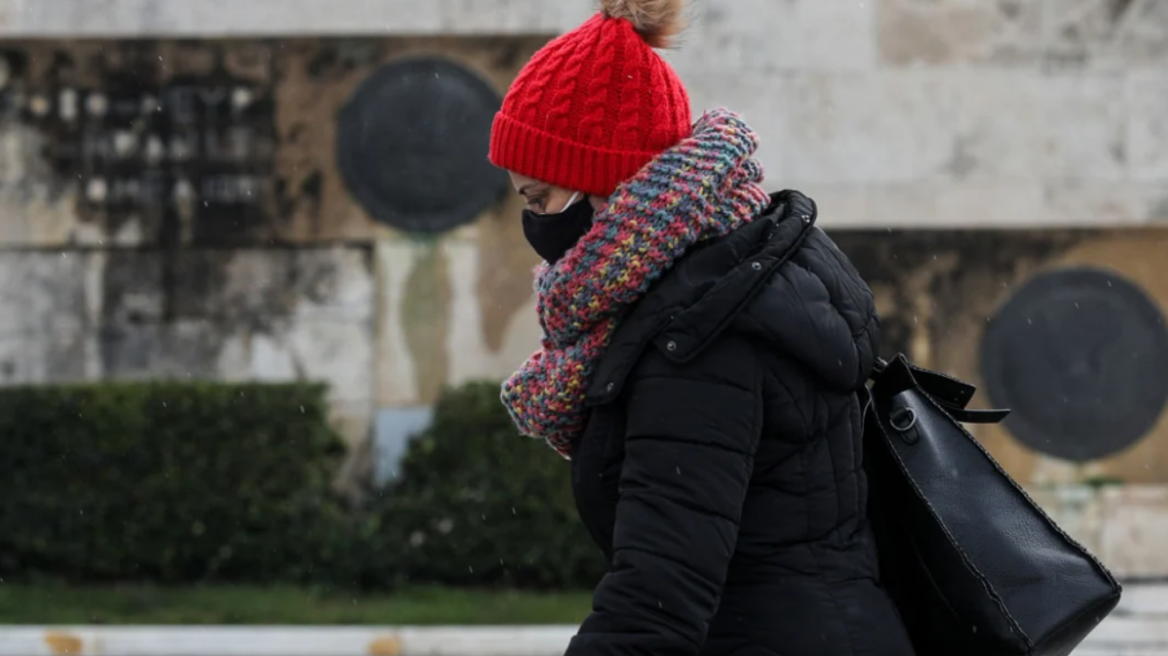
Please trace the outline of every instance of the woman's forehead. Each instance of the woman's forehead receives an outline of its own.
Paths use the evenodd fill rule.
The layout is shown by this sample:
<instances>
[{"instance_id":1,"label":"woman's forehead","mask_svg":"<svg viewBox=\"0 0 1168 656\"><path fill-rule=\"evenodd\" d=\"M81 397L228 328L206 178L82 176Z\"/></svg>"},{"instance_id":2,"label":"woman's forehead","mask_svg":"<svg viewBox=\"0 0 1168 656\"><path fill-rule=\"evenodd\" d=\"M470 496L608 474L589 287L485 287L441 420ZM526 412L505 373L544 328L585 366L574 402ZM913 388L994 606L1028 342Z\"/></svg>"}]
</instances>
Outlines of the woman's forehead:
<instances>
[{"instance_id":1,"label":"woman's forehead","mask_svg":"<svg viewBox=\"0 0 1168 656\"><path fill-rule=\"evenodd\" d=\"M528 176L512 172L509 172L510 177L513 185L516 190L521 190L528 186L533 189L547 187L548 185Z\"/></svg>"}]
</instances>

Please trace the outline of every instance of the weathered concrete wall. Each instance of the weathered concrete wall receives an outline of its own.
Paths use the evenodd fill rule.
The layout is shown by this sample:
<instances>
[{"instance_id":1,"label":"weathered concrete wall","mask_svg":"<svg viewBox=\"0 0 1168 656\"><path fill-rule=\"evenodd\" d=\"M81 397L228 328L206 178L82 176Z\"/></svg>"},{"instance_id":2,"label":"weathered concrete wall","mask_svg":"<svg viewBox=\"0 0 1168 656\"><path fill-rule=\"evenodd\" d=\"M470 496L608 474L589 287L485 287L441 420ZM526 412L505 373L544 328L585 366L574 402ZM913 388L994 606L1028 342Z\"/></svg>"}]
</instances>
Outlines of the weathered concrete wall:
<instances>
[{"instance_id":1,"label":"weathered concrete wall","mask_svg":"<svg viewBox=\"0 0 1168 656\"><path fill-rule=\"evenodd\" d=\"M689 85L697 108L725 105L742 111L764 136L763 159L774 183L814 190L833 226L1019 226L1144 224L1168 220L1168 32L1168 5L1159 0L695 0L693 26L682 49L670 56ZM13 35L94 36L479 34L487 35L552 33L572 28L592 10L587 0L431 0L421 3L402 0L296 0L164 2L149 0L0 0L0 33ZM995 198L993 211L978 212L979 199Z\"/></svg>"},{"instance_id":2,"label":"weathered concrete wall","mask_svg":"<svg viewBox=\"0 0 1168 656\"><path fill-rule=\"evenodd\" d=\"M532 316L530 271L537 261L522 239L515 199L499 200L470 224L438 236L412 237L370 217L347 189L336 164L336 116L358 85L384 64L433 52L458 62L501 91L544 38L257 40L253 41L10 41L0 45L0 274L0 377L0 384L163 376L260 380L319 379L331 384L337 420L354 444L364 441L378 409L426 407L445 384L478 377L502 377L530 353L539 336ZM219 122L206 113L217 107L230 117ZM183 111L197 113L188 126Z\"/></svg>"}]
</instances>

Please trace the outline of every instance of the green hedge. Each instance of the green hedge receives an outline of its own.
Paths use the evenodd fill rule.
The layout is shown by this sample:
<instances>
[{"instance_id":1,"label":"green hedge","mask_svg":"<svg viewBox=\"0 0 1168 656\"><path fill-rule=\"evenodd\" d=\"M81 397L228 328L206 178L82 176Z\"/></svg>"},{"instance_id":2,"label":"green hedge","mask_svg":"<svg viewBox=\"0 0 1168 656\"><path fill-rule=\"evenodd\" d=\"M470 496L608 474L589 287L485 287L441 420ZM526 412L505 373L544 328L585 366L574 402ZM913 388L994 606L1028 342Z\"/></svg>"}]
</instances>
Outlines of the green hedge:
<instances>
[{"instance_id":1,"label":"green hedge","mask_svg":"<svg viewBox=\"0 0 1168 656\"><path fill-rule=\"evenodd\" d=\"M330 490L331 478L344 447L340 437L328 428L324 386L309 384L274 385L158 382L12 388L0 389L0 438L4 447L0 465L0 571L12 574L40 572L82 580L239 581L314 580L347 559L352 520Z\"/></svg>"},{"instance_id":2,"label":"green hedge","mask_svg":"<svg viewBox=\"0 0 1168 656\"><path fill-rule=\"evenodd\" d=\"M334 493L331 482L343 453L343 442L328 426L324 386L305 384L282 385L158 382L0 389L0 576L42 573L75 581L301 583L386 588L402 582L549 588L590 588L604 571L601 556L580 525L570 491L568 464L542 444L518 436L498 399L498 383L476 383L447 391L438 403L433 425L413 442L401 467L402 479L364 509L351 509Z\"/></svg>"},{"instance_id":3,"label":"green hedge","mask_svg":"<svg viewBox=\"0 0 1168 656\"><path fill-rule=\"evenodd\" d=\"M402 480L389 492L380 509L385 532L399 551L398 565L411 582L549 588L588 588L596 584L604 570L602 556L580 524L571 491L569 464L542 443L519 436L499 399L499 383L478 382L447 391L437 404L433 424L413 442L401 466Z\"/></svg>"}]
</instances>

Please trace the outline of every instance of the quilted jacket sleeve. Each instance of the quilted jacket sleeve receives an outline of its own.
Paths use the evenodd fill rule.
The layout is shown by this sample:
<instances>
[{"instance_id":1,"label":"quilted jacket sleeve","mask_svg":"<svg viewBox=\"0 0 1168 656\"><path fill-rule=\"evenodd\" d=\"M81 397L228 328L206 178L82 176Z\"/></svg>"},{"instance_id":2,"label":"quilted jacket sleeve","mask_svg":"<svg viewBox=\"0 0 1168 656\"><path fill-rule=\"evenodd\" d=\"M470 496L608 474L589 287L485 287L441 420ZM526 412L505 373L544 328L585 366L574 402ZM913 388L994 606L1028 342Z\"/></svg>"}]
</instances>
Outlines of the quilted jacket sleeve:
<instances>
[{"instance_id":1,"label":"quilted jacket sleeve","mask_svg":"<svg viewBox=\"0 0 1168 656\"><path fill-rule=\"evenodd\" d=\"M654 348L643 357L630 381L624 458L614 536L612 569L594 592L593 611L569 646L568 656L630 655L677 656L698 654L705 640L710 620L715 616L738 533L738 527L761 428L761 369L749 343L724 336L686 365L671 362Z\"/></svg>"}]
</instances>

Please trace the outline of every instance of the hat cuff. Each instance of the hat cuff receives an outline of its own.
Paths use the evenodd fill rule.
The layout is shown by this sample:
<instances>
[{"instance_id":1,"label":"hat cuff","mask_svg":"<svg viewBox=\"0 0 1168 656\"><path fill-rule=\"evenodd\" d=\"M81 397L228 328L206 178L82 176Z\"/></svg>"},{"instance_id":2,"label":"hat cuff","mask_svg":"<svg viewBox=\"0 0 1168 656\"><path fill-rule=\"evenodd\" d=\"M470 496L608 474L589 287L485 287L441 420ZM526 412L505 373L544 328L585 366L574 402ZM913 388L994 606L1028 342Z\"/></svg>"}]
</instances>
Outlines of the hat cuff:
<instances>
[{"instance_id":1,"label":"hat cuff","mask_svg":"<svg viewBox=\"0 0 1168 656\"><path fill-rule=\"evenodd\" d=\"M552 135L514 119L500 112L494 118L490 144L489 159L497 167L566 189L608 198L620 183L632 177L646 164L661 153L655 152L638 152L616 151L584 145Z\"/></svg>"}]
</instances>

